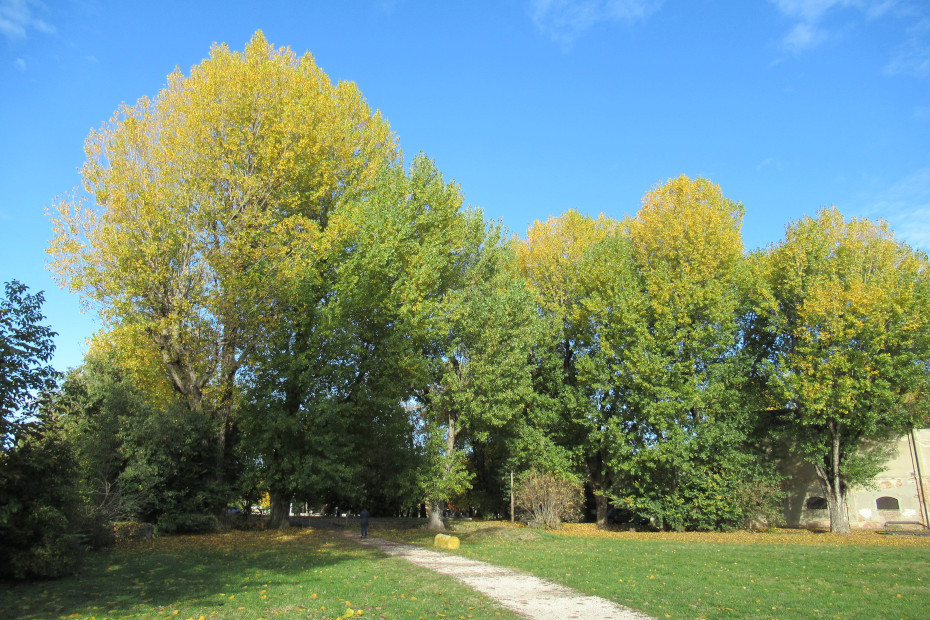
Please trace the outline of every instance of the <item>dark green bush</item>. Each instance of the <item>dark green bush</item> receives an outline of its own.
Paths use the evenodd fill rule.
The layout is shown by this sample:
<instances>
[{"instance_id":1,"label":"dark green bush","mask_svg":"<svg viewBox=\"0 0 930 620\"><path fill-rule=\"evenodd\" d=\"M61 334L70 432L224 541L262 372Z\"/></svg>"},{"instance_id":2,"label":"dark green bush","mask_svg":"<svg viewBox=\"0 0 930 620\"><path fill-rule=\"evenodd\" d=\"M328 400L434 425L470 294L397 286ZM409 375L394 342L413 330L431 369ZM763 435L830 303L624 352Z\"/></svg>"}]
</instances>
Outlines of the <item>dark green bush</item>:
<instances>
[{"instance_id":1,"label":"dark green bush","mask_svg":"<svg viewBox=\"0 0 930 620\"><path fill-rule=\"evenodd\" d=\"M218 527L215 518L209 515L194 513L164 513L158 520L156 524L156 528L159 533L168 534L197 533L203 533L215 531Z\"/></svg>"},{"instance_id":2,"label":"dark green bush","mask_svg":"<svg viewBox=\"0 0 930 620\"><path fill-rule=\"evenodd\" d=\"M77 509L78 499L74 491L74 464L68 445L62 441L53 425L40 419L20 426L10 445L0 452L0 563L0 576L18 579L41 577L57 577L68 574L77 566L81 551L81 538L73 536L73 516Z\"/></svg>"}]
</instances>

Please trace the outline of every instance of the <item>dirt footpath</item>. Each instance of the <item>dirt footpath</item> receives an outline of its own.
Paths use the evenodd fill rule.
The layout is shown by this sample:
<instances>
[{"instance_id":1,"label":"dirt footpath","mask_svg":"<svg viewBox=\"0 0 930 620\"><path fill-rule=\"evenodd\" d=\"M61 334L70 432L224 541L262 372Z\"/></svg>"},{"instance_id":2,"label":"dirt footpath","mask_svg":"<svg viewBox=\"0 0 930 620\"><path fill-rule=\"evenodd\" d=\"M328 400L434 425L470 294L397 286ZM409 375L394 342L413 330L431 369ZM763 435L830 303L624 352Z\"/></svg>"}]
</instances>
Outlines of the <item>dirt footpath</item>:
<instances>
[{"instance_id":1,"label":"dirt footpath","mask_svg":"<svg viewBox=\"0 0 930 620\"><path fill-rule=\"evenodd\" d=\"M650 620L648 616L599 597L585 595L564 586L513 570L470 559L457 555L437 552L406 544L398 543L375 537L362 538L345 533L346 537L363 544L375 547L387 554L401 557L414 564L459 580L475 590L497 601L507 608L524 617L541 620L563 620L579 618L591 619Z\"/></svg>"}]
</instances>

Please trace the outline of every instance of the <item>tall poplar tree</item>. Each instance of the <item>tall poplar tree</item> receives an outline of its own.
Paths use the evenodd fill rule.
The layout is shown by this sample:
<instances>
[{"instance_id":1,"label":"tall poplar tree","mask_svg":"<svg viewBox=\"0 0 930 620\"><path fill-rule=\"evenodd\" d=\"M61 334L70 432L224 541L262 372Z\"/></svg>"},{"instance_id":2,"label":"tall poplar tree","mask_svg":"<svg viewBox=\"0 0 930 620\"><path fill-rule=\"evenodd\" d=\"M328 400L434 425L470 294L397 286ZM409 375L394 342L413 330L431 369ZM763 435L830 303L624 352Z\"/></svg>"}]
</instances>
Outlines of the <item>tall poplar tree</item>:
<instances>
[{"instance_id":1,"label":"tall poplar tree","mask_svg":"<svg viewBox=\"0 0 930 620\"><path fill-rule=\"evenodd\" d=\"M616 479L615 493L621 504L667 528L715 528L725 525L742 525L745 516L737 496L742 486L756 481L755 459L746 443L749 420L739 387L740 317L743 311L747 276L740 230L743 205L724 197L719 187L707 179L679 176L645 194L641 208L622 233L604 241L589 269L595 281L587 302L598 336L596 353L585 369L586 382L598 386L603 408L609 409L610 467Z\"/></svg>"},{"instance_id":2,"label":"tall poplar tree","mask_svg":"<svg viewBox=\"0 0 930 620\"><path fill-rule=\"evenodd\" d=\"M120 107L111 120L87 139L82 193L58 203L53 221L52 266L62 285L81 293L98 307L104 320L143 334L159 356L177 394L192 411L205 411L214 418L216 479L222 481L238 372L276 318L274 286L279 272L303 263L291 259L310 250L346 191L370 183L379 167L397 157L396 143L386 122L370 109L353 83L333 84L309 54L299 58L287 48L275 49L259 31L241 53L216 44L207 58L185 75L176 70L156 97Z\"/></svg>"},{"instance_id":3,"label":"tall poplar tree","mask_svg":"<svg viewBox=\"0 0 930 620\"><path fill-rule=\"evenodd\" d=\"M598 524L606 524L609 495L613 481L608 465L609 455L608 437L605 433L609 412L603 408L598 387L578 375L596 349L598 336L592 322L588 299L591 294L591 266L606 257L596 253L597 244L613 233L619 223L604 216L592 218L572 210L544 222L536 221L529 228L526 239L517 246L518 261L547 329L536 351L535 392L529 423L520 429L522 464L531 468L558 469L571 466L572 474L584 477L595 498Z\"/></svg>"}]
</instances>

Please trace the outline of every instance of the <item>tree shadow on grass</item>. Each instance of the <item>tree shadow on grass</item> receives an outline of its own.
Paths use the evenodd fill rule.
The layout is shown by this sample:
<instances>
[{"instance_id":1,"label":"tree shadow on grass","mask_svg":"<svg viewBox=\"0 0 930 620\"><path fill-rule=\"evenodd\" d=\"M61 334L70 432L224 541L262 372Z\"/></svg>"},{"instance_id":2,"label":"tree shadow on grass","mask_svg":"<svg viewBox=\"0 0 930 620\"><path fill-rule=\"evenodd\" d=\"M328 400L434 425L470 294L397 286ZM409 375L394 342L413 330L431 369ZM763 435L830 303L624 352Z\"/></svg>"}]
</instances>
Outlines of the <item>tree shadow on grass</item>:
<instances>
[{"instance_id":1,"label":"tree shadow on grass","mask_svg":"<svg viewBox=\"0 0 930 620\"><path fill-rule=\"evenodd\" d=\"M257 603L257 588L291 593L289 600L300 598L304 584L313 587L315 575L324 574L328 568L340 568L329 579L344 580L350 578L354 565L380 557L378 551L335 539L327 533L301 529L283 532L231 532L193 536L160 537L151 541L138 542L91 554L78 575L58 580L0 585L0 618L57 618L74 614L103 616L170 616L175 609L210 608L224 615L245 605L247 610Z\"/></svg>"}]
</instances>

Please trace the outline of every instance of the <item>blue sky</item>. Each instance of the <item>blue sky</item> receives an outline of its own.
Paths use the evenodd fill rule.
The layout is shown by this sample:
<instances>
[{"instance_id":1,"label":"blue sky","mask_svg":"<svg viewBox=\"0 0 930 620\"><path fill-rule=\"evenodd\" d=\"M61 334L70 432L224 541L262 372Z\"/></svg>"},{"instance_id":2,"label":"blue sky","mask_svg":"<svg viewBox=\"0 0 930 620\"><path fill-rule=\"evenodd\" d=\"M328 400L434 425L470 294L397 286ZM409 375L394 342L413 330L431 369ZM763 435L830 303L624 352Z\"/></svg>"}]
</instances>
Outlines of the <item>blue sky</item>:
<instances>
[{"instance_id":1,"label":"blue sky","mask_svg":"<svg viewBox=\"0 0 930 620\"><path fill-rule=\"evenodd\" d=\"M847 215L886 219L902 240L930 251L930 4L923 0L523 0L448 2L401 0L326 2L114 2L99 0L0 0L0 282L15 278L46 294L47 321L59 332L55 365L62 370L80 363L85 340L97 326L92 313L82 315L78 297L58 289L45 268L50 225L44 209L78 184L85 136L108 119L120 103L156 94L176 65L186 72L208 55L213 41L241 50L257 28L274 44L310 52L333 79L355 81L371 105L385 114L409 157L421 150L433 157L447 178L460 182L467 200L521 235L532 221L573 209L619 217L637 212L642 195L658 183L681 174L710 178L746 207L743 231L746 248L762 247L783 238L785 224L833 203Z\"/></svg>"}]
</instances>

